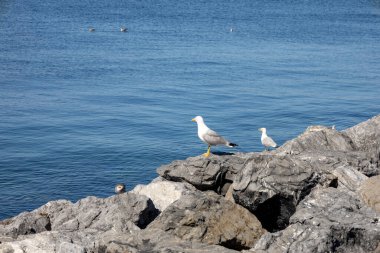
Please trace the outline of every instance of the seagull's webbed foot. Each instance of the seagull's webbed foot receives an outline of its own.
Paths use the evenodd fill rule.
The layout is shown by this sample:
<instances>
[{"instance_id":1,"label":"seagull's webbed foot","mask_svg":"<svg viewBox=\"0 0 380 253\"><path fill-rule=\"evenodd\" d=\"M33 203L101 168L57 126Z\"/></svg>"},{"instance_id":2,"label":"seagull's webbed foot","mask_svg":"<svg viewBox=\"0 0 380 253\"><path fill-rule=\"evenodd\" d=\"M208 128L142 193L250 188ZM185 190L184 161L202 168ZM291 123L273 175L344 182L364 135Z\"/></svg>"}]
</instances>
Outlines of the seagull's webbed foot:
<instances>
[{"instance_id":1,"label":"seagull's webbed foot","mask_svg":"<svg viewBox=\"0 0 380 253\"><path fill-rule=\"evenodd\" d=\"M208 146L208 148L207 152L203 154L205 156L203 157L207 157L206 158L210 156L210 152L211 146Z\"/></svg>"}]
</instances>

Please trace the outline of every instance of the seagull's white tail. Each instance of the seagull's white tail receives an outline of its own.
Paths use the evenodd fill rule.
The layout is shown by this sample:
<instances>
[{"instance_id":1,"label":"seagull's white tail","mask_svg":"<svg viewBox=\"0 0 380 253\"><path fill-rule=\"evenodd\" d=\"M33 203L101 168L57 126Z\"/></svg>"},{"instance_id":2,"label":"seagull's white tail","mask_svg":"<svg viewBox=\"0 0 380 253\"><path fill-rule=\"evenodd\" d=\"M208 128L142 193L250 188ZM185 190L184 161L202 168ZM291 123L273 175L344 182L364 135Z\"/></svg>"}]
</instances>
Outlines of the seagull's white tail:
<instances>
[{"instance_id":1,"label":"seagull's white tail","mask_svg":"<svg viewBox=\"0 0 380 253\"><path fill-rule=\"evenodd\" d=\"M234 147L238 146L238 144L232 143L228 143L227 146L230 147Z\"/></svg>"}]
</instances>

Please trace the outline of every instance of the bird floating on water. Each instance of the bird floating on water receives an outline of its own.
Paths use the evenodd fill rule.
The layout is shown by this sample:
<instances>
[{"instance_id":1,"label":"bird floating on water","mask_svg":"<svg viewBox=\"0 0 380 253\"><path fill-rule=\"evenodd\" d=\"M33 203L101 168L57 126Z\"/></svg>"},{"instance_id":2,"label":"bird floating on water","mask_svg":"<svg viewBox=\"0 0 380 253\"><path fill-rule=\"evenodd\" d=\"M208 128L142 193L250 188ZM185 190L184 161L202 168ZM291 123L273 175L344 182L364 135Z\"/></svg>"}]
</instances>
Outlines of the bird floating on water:
<instances>
[{"instance_id":1,"label":"bird floating on water","mask_svg":"<svg viewBox=\"0 0 380 253\"><path fill-rule=\"evenodd\" d=\"M120 30L122 32L127 32L129 30L125 27L121 27Z\"/></svg>"},{"instance_id":2,"label":"bird floating on water","mask_svg":"<svg viewBox=\"0 0 380 253\"><path fill-rule=\"evenodd\" d=\"M115 187L115 193L119 194L124 193L125 193L125 184L121 183L118 183Z\"/></svg>"},{"instance_id":3,"label":"bird floating on water","mask_svg":"<svg viewBox=\"0 0 380 253\"><path fill-rule=\"evenodd\" d=\"M87 30L90 32L94 32L95 30L95 28L91 27Z\"/></svg>"},{"instance_id":4,"label":"bird floating on water","mask_svg":"<svg viewBox=\"0 0 380 253\"><path fill-rule=\"evenodd\" d=\"M278 147L276 143L275 143L273 139L266 134L266 128L259 128L258 130L262 132L261 139L261 143L265 146L265 150L269 149L269 147L273 147L274 148Z\"/></svg>"},{"instance_id":5,"label":"bird floating on water","mask_svg":"<svg viewBox=\"0 0 380 253\"><path fill-rule=\"evenodd\" d=\"M205 157L209 157L210 153L211 146L222 145L228 146L229 147L233 147L238 146L237 144L229 142L229 141L225 139L217 133L206 126L202 117L203 116L197 116L191 120L197 123L198 131L198 137L204 142L208 145L208 147L207 152L203 154Z\"/></svg>"}]
</instances>

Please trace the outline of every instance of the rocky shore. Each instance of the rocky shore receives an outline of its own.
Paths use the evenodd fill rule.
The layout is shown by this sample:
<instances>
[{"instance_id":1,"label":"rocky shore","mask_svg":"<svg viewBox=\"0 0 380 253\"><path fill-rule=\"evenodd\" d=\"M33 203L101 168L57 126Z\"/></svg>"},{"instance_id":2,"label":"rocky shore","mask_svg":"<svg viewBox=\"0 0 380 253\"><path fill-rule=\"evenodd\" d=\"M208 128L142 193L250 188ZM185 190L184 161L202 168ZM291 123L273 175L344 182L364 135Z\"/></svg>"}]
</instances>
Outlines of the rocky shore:
<instances>
[{"instance_id":1,"label":"rocky shore","mask_svg":"<svg viewBox=\"0 0 380 253\"><path fill-rule=\"evenodd\" d=\"M348 129L341 131L322 126L310 126L304 133L275 150L258 153L214 154L207 158L200 156L172 162L157 169L159 176L148 185L138 185L132 191L105 198L88 197L75 203L64 200L52 201L31 212L24 212L12 218L0 221L0 253L59 252L83 253L128 252L211 252L225 253L232 252L353 252L380 252L380 115Z\"/></svg>"}]
</instances>

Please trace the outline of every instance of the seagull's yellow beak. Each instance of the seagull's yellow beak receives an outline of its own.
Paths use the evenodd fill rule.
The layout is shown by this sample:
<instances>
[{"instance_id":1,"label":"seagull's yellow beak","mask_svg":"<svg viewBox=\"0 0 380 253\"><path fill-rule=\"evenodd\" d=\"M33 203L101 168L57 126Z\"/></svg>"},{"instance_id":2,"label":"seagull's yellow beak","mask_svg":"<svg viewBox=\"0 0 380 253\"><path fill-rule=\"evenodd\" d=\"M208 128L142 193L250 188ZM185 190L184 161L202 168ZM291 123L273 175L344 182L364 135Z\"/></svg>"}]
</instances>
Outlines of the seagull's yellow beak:
<instances>
[{"instance_id":1,"label":"seagull's yellow beak","mask_svg":"<svg viewBox=\"0 0 380 253\"><path fill-rule=\"evenodd\" d=\"M195 118L194 118L190 121L196 122Z\"/></svg>"}]
</instances>

